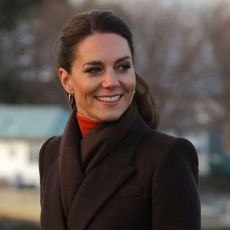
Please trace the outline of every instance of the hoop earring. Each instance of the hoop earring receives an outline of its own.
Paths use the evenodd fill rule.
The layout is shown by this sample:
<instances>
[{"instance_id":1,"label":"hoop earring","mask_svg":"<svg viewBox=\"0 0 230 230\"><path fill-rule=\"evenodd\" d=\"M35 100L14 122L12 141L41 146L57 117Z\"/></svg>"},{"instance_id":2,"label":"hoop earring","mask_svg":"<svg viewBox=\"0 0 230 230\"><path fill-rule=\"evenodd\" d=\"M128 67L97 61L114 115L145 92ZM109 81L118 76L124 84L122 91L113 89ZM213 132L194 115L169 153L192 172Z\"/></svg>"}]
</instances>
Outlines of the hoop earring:
<instances>
[{"instance_id":1,"label":"hoop earring","mask_svg":"<svg viewBox=\"0 0 230 230\"><path fill-rule=\"evenodd\" d=\"M68 100L70 105L72 106L74 102L74 98L73 95L69 94L68 95Z\"/></svg>"}]
</instances>

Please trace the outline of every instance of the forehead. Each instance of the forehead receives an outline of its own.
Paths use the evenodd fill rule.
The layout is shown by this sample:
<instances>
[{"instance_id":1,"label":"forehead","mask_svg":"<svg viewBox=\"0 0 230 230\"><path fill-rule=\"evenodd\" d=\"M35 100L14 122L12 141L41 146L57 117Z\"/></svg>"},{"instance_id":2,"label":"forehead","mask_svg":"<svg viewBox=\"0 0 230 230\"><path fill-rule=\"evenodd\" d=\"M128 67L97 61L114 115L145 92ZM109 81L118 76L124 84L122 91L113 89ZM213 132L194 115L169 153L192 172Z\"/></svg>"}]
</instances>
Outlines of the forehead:
<instances>
[{"instance_id":1,"label":"forehead","mask_svg":"<svg viewBox=\"0 0 230 230\"><path fill-rule=\"evenodd\" d=\"M89 36L83 40L79 43L75 50L75 61L82 61L82 62L90 60L103 60L116 59L125 56L132 56L131 53L127 40L121 36L114 33L96 33Z\"/></svg>"}]
</instances>

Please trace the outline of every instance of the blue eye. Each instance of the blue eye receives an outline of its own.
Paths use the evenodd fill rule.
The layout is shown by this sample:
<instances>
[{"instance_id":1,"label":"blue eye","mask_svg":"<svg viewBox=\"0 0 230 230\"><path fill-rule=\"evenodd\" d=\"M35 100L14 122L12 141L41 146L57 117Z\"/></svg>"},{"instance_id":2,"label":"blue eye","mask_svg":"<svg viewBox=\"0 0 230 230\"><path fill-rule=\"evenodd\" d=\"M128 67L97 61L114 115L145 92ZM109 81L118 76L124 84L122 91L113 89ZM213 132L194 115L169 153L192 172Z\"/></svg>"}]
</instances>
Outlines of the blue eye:
<instances>
[{"instance_id":1,"label":"blue eye","mask_svg":"<svg viewBox=\"0 0 230 230\"><path fill-rule=\"evenodd\" d=\"M91 67L85 70L87 71L84 72L91 74L97 74L101 72L102 70L102 68L98 67Z\"/></svg>"},{"instance_id":2,"label":"blue eye","mask_svg":"<svg viewBox=\"0 0 230 230\"><path fill-rule=\"evenodd\" d=\"M128 63L123 63L125 64L121 64L118 68L118 70L124 72L128 71L131 67L132 66Z\"/></svg>"}]
</instances>

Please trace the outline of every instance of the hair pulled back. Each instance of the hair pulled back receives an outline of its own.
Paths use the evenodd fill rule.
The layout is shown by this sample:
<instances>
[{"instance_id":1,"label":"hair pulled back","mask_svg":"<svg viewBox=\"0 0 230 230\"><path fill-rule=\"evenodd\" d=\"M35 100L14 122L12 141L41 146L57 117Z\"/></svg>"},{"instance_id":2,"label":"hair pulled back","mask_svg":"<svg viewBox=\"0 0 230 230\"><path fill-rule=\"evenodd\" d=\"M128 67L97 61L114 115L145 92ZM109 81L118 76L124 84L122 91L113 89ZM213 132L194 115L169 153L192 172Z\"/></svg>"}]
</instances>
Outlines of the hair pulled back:
<instances>
[{"instance_id":1,"label":"hair pulled back","mask_svg":"<svg viewBox=\"0 0 230 230\"><path fill-rule=\"evenodd\" d=\"M70 22L64 28L57 41L55 45L55 51L58 67L62 67L69 73L71 73L72 64L75 58L75 52L80 42L89 36L95 33L114 33L124 37L127 41L133 57L134 56L134 52L132 35L128 27L124 21L118 16L109 11L92 10L92 11L78 14L70 20ZM156 129L158 122L158 116L155 103L152 97L149 89L145 81L141 77L136 74L136 92L134 98L138 107L139 112L145 121L151 128ZM71 106L74 107L76 102L73 99Z\"/></svg>"}]
</instances>

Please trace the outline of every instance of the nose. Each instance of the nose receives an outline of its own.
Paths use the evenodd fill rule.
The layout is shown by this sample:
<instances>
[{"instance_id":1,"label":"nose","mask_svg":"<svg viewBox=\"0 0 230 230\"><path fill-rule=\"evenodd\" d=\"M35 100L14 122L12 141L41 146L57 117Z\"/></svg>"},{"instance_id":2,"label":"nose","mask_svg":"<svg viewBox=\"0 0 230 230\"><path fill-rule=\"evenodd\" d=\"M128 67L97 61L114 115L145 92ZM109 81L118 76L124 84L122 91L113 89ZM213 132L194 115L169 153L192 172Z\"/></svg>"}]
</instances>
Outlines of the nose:
<instances>
[{"instance_id":1,"label":"nose","mask_svg":"<svg viewBox=\"0 0 230 230\"><path fill-rule=\"evenodd\" d=\"M114 71L107 71L107 72L104 76L102 83L103 88L114 88L118 86L119 86L119 81L118 77Z\"/></svg>"}]
</instances>

